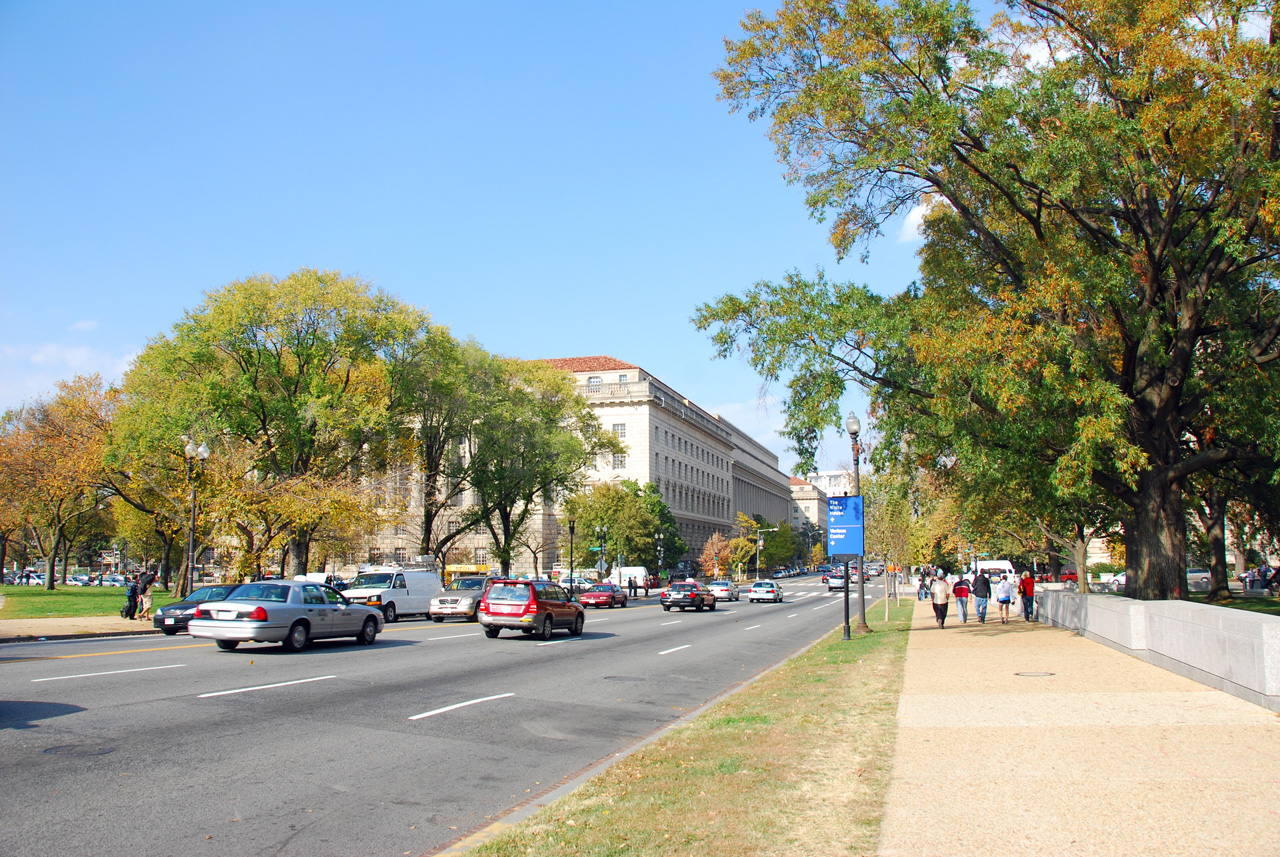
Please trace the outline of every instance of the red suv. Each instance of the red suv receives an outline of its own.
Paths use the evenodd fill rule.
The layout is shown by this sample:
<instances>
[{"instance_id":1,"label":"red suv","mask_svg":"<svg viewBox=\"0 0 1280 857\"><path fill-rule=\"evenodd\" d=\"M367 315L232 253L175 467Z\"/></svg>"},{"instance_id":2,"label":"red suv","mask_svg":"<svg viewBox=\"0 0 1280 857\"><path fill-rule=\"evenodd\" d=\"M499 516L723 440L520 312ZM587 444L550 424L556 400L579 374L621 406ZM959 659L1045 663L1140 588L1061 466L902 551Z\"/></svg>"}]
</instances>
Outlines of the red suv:
<instances>
[{"instance_id":1,"label":"red suv","mask_svg":"<svg viewBox=\"0 0 1280 857\"><path fill-rule=\"evenodd\" d=\"M582 634L585 619L583 607L572 599L563 587L553 581L498 579L491 582L477 608L477 616L488 638L497 638L502 628L518 630L526 634L536 634L543 640L549 639L556 628L566 629L571 636L578 636Z\"/></svg>"}]
</instances>

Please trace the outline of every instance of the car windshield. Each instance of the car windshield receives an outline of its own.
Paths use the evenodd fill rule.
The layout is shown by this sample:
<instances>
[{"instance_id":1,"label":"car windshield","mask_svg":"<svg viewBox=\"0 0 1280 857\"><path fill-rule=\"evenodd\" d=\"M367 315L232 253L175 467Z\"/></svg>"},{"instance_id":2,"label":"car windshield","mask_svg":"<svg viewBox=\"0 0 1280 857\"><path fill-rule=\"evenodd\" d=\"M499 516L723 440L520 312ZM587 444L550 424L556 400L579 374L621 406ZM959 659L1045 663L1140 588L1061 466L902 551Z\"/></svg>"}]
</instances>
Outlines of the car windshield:
<instances>
[{"instance_id":1,"label":"car windshield","mask_svg":"<svg viewBox=\"0 0 1280 857\"><path fill-rule=\"evenodd\" d=\"M526 585L515 584L513 585L495 585L490 588L487 597L489 601L501 601L523 603L528 602L530 595L530 588Z\"/></svg>"},{"instance_id":2,"label":"car windshield","mask_svg":"<svg viewBox=\"0 0 1280 857\"><path fill-rule=\"evenodd\" d=\"M453 581L445 588L452 591L465 590L478 590L483 588L484 580L479 578L471 579L459 579Z\"/></svg>"},{"instance_id":3,"label":"car windshield","mask_svg":"<svg viewBox=\"0 0 1280 857\"><path fill-rule=\"evenodd\" d=\"M758 582L753 584L753 588L767 589L771 589L775 586L771 583L767 582Z\"/></svg>"},{"instance_id":4,"label":"car windshield","mask_svg":"<svg viewBox=\"0 0 1280 857\"><path fill-rule=\"evenodd\" d=\"M697 589L697 585L692 583L678 583L670 587L674 590L679 591L692 591Z\"/></svg>"},{"instance_id":5,"label":"car windshield","mask_svg":"<svg viewBox=\"0 0 1280 857\"><path fill-rule=\"evenodd\" d=\"M595 585L586 591L591 592L612 592L612 585Z\"/></svg>"},{"instance_id":6,"label":"car windshield","mask_svg":"<svg viewBox=\"0 0 1280 857\"><path fill-rule=\"evenodd\" d=\"M390 573L371 573L369 574L359 574L351 581L350 588L389 588L393 575Z\"/></svg>"},{"instance_id":7,"label":"car windshield","mask_svg":"<svg viewBox=\"0 0 1280 857\"><path fill-rule=\"evenodd\" d=\"M290 587L282 585L251 583L236 586L225 600L267 601L284 603L289 600Z\"/></svg>"},{"instance_id":8,"label":"car windshield","mask_svg":"<svg viewBox=\"0 0 1280 857\"><path fill-rule=\"evenodd\" d=\"M206 601L211 601L224 600L235 587L233 586L215 586L198 589L194 592L186 599L188 602L199 603Z\"/></svg>"}]
</instances>

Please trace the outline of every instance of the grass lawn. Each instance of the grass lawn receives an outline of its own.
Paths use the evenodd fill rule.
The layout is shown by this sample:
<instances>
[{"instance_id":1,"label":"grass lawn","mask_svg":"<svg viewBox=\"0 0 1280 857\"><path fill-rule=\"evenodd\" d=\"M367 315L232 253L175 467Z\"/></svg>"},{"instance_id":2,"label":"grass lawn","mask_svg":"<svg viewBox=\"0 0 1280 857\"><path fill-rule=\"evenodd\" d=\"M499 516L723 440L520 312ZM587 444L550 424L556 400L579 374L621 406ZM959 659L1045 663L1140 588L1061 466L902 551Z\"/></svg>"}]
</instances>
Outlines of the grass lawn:
<instances>
[{"instance_id":1,"label":"grass lawn","mask_svg":"<svg viewBox=\"0 0 1280 857\"><path fill-rule=\"evenodd\" d=\"M84 587L60 586L52 592L38 586L15 586L7 585L0 587L0 593L5 596L4 606L0 610L0 619L18 619L60 617L104 616L117 615L126 601L125 590L119 587ZM173 601L168 592L157 588L153 596L153 610Z\"/></svg>"},{"instance_id":2,"label":"grass lawn","mask_svg":"<svg viewBox=\"0 0 1280 857\"><path fill-rule=\"evenodd\" d=\"M1218 606L1251 611L1280 617L1280 599L1269 597L1244 597L1237 595L1228 601L1220 601L1208 602L1204 595L1192 595L1191 600L1200 603L1209 603L1214 606Z\"/></svg>"},{"instance_id":3,"label":"grass lawn","mask_svg":"<svg viewBox=\"0 0 1280 857\"><path fill-rule=\"evenodd\" d=\"M912 601L892 610L889 624L871 621L877 633L842 643L840 630L683 726L674 729L573 792L468 853L493 857L537 855L702 855L720 857L772 854L864 855L874 853L890 770ZM883 605L867 612L870 620L883 616Z\"/></svg>"}]
</instances>

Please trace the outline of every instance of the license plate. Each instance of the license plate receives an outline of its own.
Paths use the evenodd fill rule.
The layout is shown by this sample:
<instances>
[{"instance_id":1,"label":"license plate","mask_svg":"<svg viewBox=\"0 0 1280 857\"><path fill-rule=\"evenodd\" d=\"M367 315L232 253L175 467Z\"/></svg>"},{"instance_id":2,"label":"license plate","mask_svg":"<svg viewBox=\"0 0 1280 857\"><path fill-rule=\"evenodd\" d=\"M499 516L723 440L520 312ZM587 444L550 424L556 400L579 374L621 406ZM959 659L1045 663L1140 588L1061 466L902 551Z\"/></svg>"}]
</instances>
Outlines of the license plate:
<instances>
[{"instance_id":1,"label":"license plate","mask_svg":"<svg viewBox=\"0 0 1280 857\"><path fill-rule=\"evenodd\" d=\"M170 625L174 624L174 619L172 618L165 618L162 622L166 625Z\"/></svg>"},{"instance_id":2,"label":"license plate","mask_svg":"<svg viewBox=\"0 0 1280 857\"><path fill-rule=\"evenodd\" d=\"M217 619L226 620L237 618L238 614L234 611L215 611L213 616Z\"/></svg>"}]
</instances>

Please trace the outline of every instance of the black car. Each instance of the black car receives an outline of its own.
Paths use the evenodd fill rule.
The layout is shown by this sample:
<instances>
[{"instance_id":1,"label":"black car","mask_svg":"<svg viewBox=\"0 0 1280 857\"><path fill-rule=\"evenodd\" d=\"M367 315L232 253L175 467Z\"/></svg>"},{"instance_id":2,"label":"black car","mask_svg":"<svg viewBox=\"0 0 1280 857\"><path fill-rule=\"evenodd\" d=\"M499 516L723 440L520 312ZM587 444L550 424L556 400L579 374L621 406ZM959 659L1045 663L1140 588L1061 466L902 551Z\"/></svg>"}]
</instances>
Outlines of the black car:
<instances>
[{"instance_id":1,"label":"black car","mask_svg":"<svg viewBox=\"0 0 1280 857\"><path fill-rule=\"evenodd\" d=\"M227 584L203 587L196 590L184 600L167 605L155 611L153 618L153 626L167 635L173 635L181 631L185 631L198 605L205 602L224 600L237 584Z\"/></svg>"},{"instance_id":2,"label":"black car","mask_svg":"<svg viewBox=\"0 0 1280 857\"><path fill-rule=\"evenodd\" d=\"M660 593L660 601L664 611L668 611L673 607L678 607L683 611L691 607L700 613L704 608L714 611L716 607L716 598L715 593L702 583L694 581L685 581L672 584Z\"/></svg>"}]
</instances>

